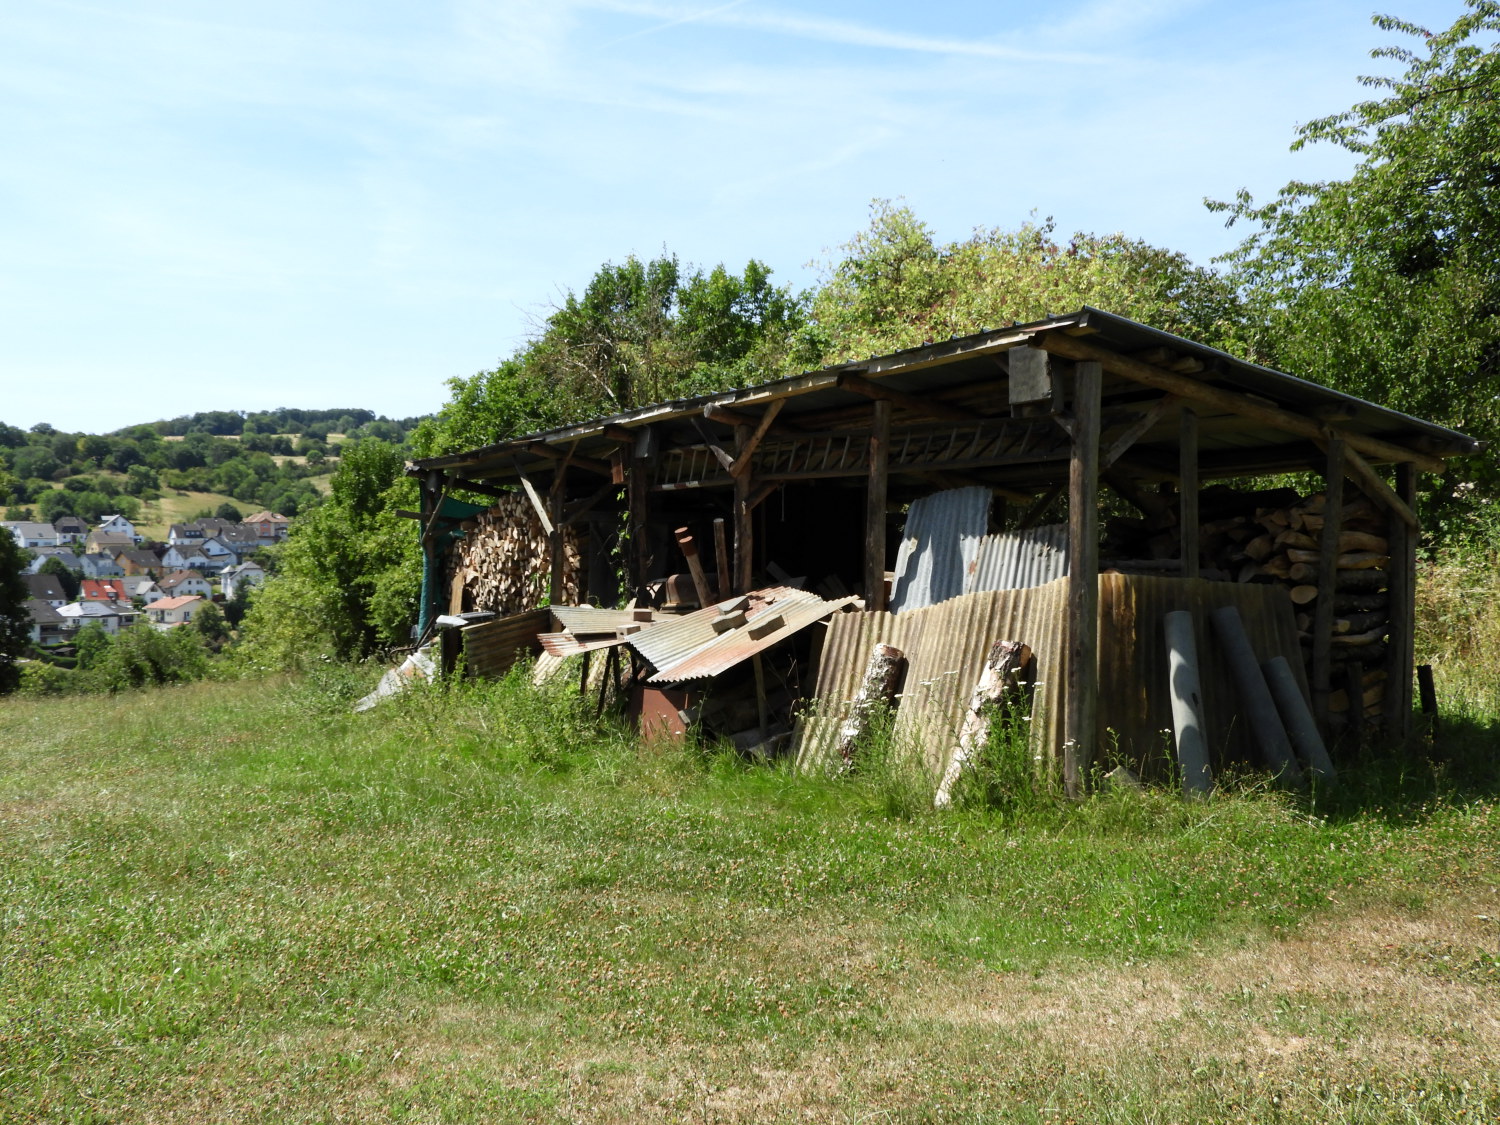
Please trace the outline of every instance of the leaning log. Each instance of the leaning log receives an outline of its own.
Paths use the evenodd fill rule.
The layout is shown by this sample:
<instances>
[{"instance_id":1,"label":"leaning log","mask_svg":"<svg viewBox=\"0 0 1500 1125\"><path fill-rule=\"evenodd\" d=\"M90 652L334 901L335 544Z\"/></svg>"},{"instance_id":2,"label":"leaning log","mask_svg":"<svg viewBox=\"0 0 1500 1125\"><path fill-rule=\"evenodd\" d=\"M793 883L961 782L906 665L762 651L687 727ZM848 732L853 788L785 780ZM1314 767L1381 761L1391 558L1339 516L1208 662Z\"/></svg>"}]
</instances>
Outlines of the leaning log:
<instances>
[{"instance_id":1,"label":"leaning log","mask_svg":"<svg viewBox=\"0 0 1500 1125\"><path fill-rule=\"evenodd\" d=\"M970 696L958 742L934 798L934 806L940 808L950 804L953 788L966 765L981 752L988 741L994 712L1011 697L1019 696L1024 689L1023 676L1030 665L1032 653L1030 647L1018 641L1000 640L994 644Z\"/></svg>"},{"instance_id":2,"label":"leaning log","mask_svg":"<svg viewBox=\"0 0 1500 1125\"><path fill-rule=\"evenodd\" d=\"M852 762L856 749L879 714L893 703L906 662L905 653L891 644L877 643L873 648L858 690L851 704L848 717L840 724L837 746L840 755L845 763Z\"/></svg>"}]
</instances>

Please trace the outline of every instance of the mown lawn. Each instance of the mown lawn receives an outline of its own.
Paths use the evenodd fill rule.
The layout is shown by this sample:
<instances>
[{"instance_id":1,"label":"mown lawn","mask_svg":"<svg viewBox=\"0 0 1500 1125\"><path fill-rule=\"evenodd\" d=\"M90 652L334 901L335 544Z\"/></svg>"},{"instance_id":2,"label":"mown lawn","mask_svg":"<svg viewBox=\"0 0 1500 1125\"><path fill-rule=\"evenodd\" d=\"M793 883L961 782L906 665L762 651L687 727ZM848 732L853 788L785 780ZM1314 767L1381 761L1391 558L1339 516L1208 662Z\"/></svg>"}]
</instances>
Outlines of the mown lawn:
<instances>
[{"instance_id":1,"label":"mown lawn","mask_svg":"<svg viewBox=\"0 0 1500 1125\"><path fill-rule=\"evenodd\" d=\"M836 781L805 779L701 749L646 749L518 683L419 692L360 716L347 711L364 678L335 668L314 677L210 684L114 698L0 702L0 1121L826 1121L853 1122L1479 1121L1500 1119L1500 829L1490 775L1467 764L1367 762L1365 781L1323 806L1247 784L1195 805L1158 793L1115 792L1072 810L1036 794L999 807L924 812L894 768ZM1473 716L1451 745L1482 760L1495 730Z\"/></svg>"}]
</instances>

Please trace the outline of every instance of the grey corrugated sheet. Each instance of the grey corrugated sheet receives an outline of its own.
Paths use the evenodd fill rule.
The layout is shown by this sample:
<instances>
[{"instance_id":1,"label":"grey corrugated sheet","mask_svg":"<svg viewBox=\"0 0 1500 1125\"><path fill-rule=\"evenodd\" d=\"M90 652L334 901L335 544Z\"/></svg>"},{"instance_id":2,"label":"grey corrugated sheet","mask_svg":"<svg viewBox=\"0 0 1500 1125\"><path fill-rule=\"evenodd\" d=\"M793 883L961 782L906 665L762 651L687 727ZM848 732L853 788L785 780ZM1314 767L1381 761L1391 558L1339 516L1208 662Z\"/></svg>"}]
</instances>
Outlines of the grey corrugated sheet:
<instances>
[{"instance_id":1,"label":"grey corrugated sheet","mask_svg":"<svg viewBox=\"0 0 1500 1125\"><path fill-rule=\"evenodd\" d=\"M907 655L908 665L892 734L899 744L920 755L935 777L941 776L956 743L962 710L991 646L999 639L1021 640L1032 648L1038 682L1032 710L1037 746L1044 750L1061 744L1061 710L1059 705L1066 650L1063 635L1067 587L1066 580L1024 590L990 591L962 595L937 605L900 613L873 612L837 615L830 621L815 676L818 710L824 717L844 715L861 678L872 647L877 643L893 644ZM829 751L833 723L816 721L799 723L797 751L799 764L805 768L823 759Z\"/></svg>"},{"instance_id":2,"label":"grey corrugated sheet","mask_svg":"<svg viewBox=\"0 0 1500 1125\"><path fill-rule=\"evenodd\" d=\"M935 493L912 502L908 511L904 535L899 549L890 604L891 611L897 613L934 605L964 593L966 578L987 529L991 492L984 487L968 487Z\"/></svg>"},{"instance_id":3,"label":"grey corrugated sheet","mask_svg":"<svg viewBox=\"0 0 1500 1125\"><path fill-rule=\"evenodd\" d=\"M461 629L466 666L474 674L490 677L503 675L514 663L519 652L539 652L538 634L550 624L550 611L543 609L507 616Z\"/></svg>"},{"instance_id":4,"label":"grey corrugated sheet","mask_svg":"<svg viewBox=\"0 0 1500 1125\"><path fill-rule=\"evenodd\" d=\"M1035 587L1068 575L1068 527L1065 523L1041 526L1025 531L1003 532L982 538L966 576L964 593Z\"/></svg>"},{"instance_id":5,"label":"grey corrugated sheet","mask_svg":"<svg viewBox=\"0 0 1500 1125\"><path fill-rule=\"evenodd\" d=\"M992 644L1001 639L1021 640L1033 649L1037 682L1032 711L1034 740L1042 772L1053 770L1061 749L1067 650L1065 634L1067 579L1027 589L973 593L906 614L870 613L836 615L830 622L815 674L816 716L798 723L798 764L806 768L826 759L837 719L846 713L875 642L889 643L905 651L909 662L893 732L897 742L919 755L937 779L948 765L969 693ZM1100 576L1099 744L1102 764L1124 761L1149 773L1159 773L1171 744L1171 715L1161 618L1172 609L1191 609L1197 622L1207 730L1216 769L1226 761L1252 762L1252 749L1239 714L1238 699L1207 625L1209 612L1222 605L1238 605L1259 661L1285 654L1306 693L1305 675L1289 597L1281 586L1108 574Z\"/></svg>"}]
</instances>

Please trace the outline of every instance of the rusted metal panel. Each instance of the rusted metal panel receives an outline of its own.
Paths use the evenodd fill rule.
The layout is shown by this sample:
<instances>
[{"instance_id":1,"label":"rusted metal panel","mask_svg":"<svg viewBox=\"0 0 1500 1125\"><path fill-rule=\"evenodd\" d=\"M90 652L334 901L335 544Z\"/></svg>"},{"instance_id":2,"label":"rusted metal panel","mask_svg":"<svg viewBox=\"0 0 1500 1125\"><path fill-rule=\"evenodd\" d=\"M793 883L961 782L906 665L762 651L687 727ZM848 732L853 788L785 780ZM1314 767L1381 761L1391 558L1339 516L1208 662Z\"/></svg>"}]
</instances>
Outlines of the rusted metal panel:
<instances>
[{"instance_id":1,"label":"rusted metal panel","mask_svg":"<svg viewBox=\"0 0 1500 1125\"><path fill-rule=\"evenodd\" d=\"M853 597L828 602L814 593L789 587L774 587L751 592L743 624L720 632L713 627L720 614L715 605L675 619L661 620L629 638L629 642L656 670L651 683L674 683L715 676L856 601ZM780 622L767 629L772 620Z\"/></svg>"},{"instance_id":2,"label":"rusted metal panel","mask_svg":"<svg viewBox=\"0 0 1500 1125\"><path fill-rule=\"evenodd\" d=\"M627 638L617 636L592 638L583 641L569 632L541 633L537 639L542 649L550 655L564 658L610 647L625 643Z\"/></svg>"},{"instance_id":3,"label":"rusted metal panel","mask_svg":"<svg viewBox=\"0 0 1500 1125\"><path fill-rule=\"evenodd\" d=\"M1237 606L1259 664L1279 655L1286 657L1305 699L1308 686L1291 600L1281 584L1249 584L1106 573L1100 577L1100 651L1101 745L1112 746L1120 757L1148 775L1161 776L1171 754L1171 702L1168 690L1169 662L1163 623L1166 613L1185 609L1193 614L1202 688L1206 741L1215 772L1228 763L1254 763L1254 748L1228 666L1211 633L1210 614L1221 606Z\"/></svg>"},{"instance_id":4,"label":"rusted metal panel","mask_svg":"<svg viewBox=\"0 0 1500 1125\"><path fill-rule=\"evenodd\" d=\"M541 652L538 636L550 623L550 611L543 609L511 615L461 629L466 666L474 674L489 677L502 676L514 664L518 654Z\"/></svg>"},{"instance_id":5,"label":"rusted metal panel","mask_svg":"<svg viewBox=\"0 0 1500 1125\"><path fill-rule=\"evenodd\" d=\"M980 541L975 557L968 570L964 593L1036 587L1067 576L1069 570L1068 547L1068 528L1066 524L1050 524L1023 531L1005 532L987 536Z\"/></svg>"},{"instance_id":6,"label":"rusted metal panel","mask_svg":"<svg viewBox=\"0 0 1500 1125\"><path fill-rule=\"evenodd\" d=\"M830 619L815 675L816 715L799 723L796 753L804 765L825 760L834 730L852 699L872 646L882 641L906 652L909 664L892 736L940 777L955 746L967 695L994 640L1018 640L1033 648L1037 681L1032 711L1033 743L1041 773L1051 773L1061 748L1066 654L1066 579L1031 588L966 594L938 605L902 613L840 614ZM1197 625L1209 749L1217 769L1226 761L1250 762L1252 753L1233 686L1209 635L1208 613L1225 604L1239 607L1259 661L1286 655L1305 694L1306 682L1290 600L1281 586L1112 574L1100 575L1100 742L1111 758L1158 777L1170 754L1171 708L1162 620L1170 610L1190 609Z\"/></svg>"},{"instance_id":7,"label":"rusted metal panel","mask_svg":"<svg viewBox=\"0 0 1500 1125\"><path fill-rule=\"evenodd\" d=\"M987 529L991 495L987 488L971 487L938 492L914 501L908 510L905 529L898 553L890 605L892 612L910 611L940 603L964 593L966 580Z\"/></svg>"},{"instance_id":8,"label":"rusted metal panel","mask_svg":"<svg viewBox=\"0 0 1500 1125\"><path fill-rule=\"evenodd\" d=\"M634 623L649 624L636 621L634 609L607 609L586 605L555 605L550 608L561 629L579 637L604 634L613 634L618 629Z\"/></svg>"}]
</instances>

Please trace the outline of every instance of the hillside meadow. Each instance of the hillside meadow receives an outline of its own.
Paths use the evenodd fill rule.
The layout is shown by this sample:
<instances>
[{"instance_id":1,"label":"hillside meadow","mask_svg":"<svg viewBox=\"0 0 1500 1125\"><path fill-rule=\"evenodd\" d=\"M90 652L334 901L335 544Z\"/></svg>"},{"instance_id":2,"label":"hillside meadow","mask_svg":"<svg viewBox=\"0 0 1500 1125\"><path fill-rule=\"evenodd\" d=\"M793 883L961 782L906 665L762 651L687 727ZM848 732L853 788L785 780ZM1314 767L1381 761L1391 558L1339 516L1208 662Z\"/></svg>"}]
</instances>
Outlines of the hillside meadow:
<instances>
[{"instance_id":1,"label":"hillside meadow","mask_svg":"<svg viewBox=\"0 0 1500 1125\"><path fill-rule=\"evenodd\" d=\"M231 680L108 698L0 701L0 967L0 1121L95 1122L879 1121L884 1122L1444 1122L1500 1118L1500 813L1496 807L1496 666L1473 661L1494 639L1466 571L1424 592L1430 634L1447 713L1441 733L1400 755L1370 751L1341 791L1312 799L1231 777L1211 801L1186 804L1166 792L1111 791L1075 807L1025 785L987 786L988 800L933 814L886 746L853 778L806 779L705 746L650 748L579 709L565 689L536 692L523 679L422 689L361 716L348 711L377 670L329 666L303 677Z\"/></svg>"}]
</instances>

